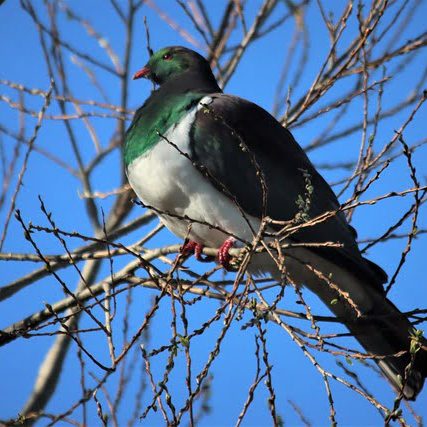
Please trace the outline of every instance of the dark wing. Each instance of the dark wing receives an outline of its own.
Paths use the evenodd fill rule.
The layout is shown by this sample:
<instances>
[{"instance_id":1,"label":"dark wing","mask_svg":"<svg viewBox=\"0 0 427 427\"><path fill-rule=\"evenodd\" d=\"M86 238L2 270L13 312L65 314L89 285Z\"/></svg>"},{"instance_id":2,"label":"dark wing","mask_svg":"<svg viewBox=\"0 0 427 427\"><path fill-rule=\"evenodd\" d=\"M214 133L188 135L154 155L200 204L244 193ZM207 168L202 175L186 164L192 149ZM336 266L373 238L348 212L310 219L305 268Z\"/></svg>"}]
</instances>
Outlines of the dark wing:
<instances>
[{"instance_id":1,"label":"dark wing","mask_svg":"<svg viewBox=\"0 0 427 427\"><path fill-rule=\"evenodd\" d=\"M220 190L232 196L244 211L253 216L260 218L265 205L265 213L274 220L288 221L297 218L303 220L316 217L324 212L336 210L339 206L338 200L328 184L316 170L302 149L295 140L290 132L265 110L255 104L240 98L223 94L214 94L211 101L197 113L196 119L190 131L191 140L191 156L199 164L205 166L213 178L212 183ZM339 242L344 245L344 249L332 248L320 248L312 249L326 258L331 259L352 271L379 288L387 279L385 274L379 267L362 257L355 241L356 235L354 230L347 222L343 214L339 213L315 226L303 228L292 236L292 240L300 242ZM258 170L262 171L266 188L266 201L263 206L263 192Z\"/></svg>"}]
</instances>

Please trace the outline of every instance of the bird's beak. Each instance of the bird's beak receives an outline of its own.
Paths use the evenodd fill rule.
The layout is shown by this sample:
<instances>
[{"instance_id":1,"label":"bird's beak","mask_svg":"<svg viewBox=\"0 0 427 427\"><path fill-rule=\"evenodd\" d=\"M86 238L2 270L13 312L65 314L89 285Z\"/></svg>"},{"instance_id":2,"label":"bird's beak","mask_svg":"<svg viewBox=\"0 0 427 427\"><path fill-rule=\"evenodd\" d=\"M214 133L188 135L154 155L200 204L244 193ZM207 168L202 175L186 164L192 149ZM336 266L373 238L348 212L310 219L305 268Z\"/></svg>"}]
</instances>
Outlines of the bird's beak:
<instances>
[{"instance_id":1,"label":"bird's beak","mask_svg":"<svg viewBox=\"0 0 427 427\"><path fill-rule=\"evenodd\" d=\"M149 67L147 65L140 70L136 72L133 76L133 80L139 79L145 77L147 77L150 73L151 71Z\"/></svg>"}]
</instances>

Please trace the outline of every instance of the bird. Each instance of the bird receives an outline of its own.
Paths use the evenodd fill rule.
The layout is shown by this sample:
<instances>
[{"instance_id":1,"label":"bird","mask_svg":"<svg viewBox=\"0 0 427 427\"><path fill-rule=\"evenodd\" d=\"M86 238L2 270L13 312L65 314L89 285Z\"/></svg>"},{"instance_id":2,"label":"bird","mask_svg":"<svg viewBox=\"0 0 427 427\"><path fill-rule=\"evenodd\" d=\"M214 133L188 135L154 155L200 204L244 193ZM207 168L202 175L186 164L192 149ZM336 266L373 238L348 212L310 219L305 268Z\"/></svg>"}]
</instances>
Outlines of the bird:
<instances>
[{"instance_id":1,"label":"bird","mask_svg":"<svg viewBox=\"0 0 427 427\"><path fill-rule=\"evenodd\" d=\"M422 335L387 297L383 287L388 278L383 269L363 256L358 248L356 231L348 222L332 189L316 169L291 133L268 112L253 102L222 92L206 58L193 50L182 46L169 46L152 53L147 64L133 75L133 79L148 78L157 87L136 112L126 132L123 151L124 166L129 183L144 206L153 210L168 229L184 241L183 251L194 251L196 258L200 258L203 247L218 248L218 263L229 269L230 247L246 247L264 226L266 245L276 241L283 245L283 262L279 265L273 257L264 251L253 256L248 267L250 274L269 275L280 281L284 276L297 287L304 286L317 295L348 329L378 366L395 390L408 400L414 400L422 388L427 372L427 342Z\"/></svg>"}]
</instances>

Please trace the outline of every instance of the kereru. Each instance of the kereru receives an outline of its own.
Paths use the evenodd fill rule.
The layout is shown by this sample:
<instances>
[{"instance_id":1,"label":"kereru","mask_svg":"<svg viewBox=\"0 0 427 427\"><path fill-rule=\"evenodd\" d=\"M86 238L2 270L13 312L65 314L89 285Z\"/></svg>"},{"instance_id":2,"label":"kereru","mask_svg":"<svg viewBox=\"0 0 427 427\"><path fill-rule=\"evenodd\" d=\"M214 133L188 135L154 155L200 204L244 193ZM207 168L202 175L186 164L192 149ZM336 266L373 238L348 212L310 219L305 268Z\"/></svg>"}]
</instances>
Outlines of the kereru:
<instances>
[{"instance_id":1,"label":"kereru","mask_svg":"<svg viewBox=\"0 0 427 427\"><path fill-rule=\"evenodd\" d=\"M127 132L124 147L124 162L130 184L143 203L155 211L168 229L183 239L191 239L185 249L194 249L199 256L202 246L219 248L219 261L226 265L228 261L228 250L233 244L240 246L251 242L259 230L262 218L271 218L265 233L264 242L283 241L289 248L283 249L284 263L280 272L277 262L266 252L255 254L248 268L253 274L270 274L279 280L284 275L297 286L304 285L314 292L347 327L369 354L379 357L374 359L396 390L403 390L405 399L414 399L422 388L427 372L427 344L423 337L414 338L415 331L407 318L386 298L383 285L388 280L385 272L377 265L362 257L356 242L356 232L347 222L335 195L288 130L266 111L254 103L222 92L205 58L186 47L174 46L161 49L152 55L147 65L135 74L134 79L146 77L159 86L137 111ZM320 246L325 242L335 242L342 247Z\"/></svg>"}]
</instances>

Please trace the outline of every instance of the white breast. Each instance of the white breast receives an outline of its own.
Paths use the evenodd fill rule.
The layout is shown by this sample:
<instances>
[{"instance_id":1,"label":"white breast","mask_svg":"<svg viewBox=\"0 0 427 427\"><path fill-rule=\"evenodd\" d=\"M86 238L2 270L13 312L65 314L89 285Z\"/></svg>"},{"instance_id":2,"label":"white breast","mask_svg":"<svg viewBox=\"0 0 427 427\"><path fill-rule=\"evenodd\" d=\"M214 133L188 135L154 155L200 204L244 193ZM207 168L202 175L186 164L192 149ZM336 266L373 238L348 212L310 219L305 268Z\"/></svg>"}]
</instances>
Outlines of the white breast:
<instances>
[{"instance_id":1,"label":"white breast","mask_svg":"<svg viewBox=\"0 0 427 427\"><path fill-rule=\"evenodd\" d=\"M165 225L174 233L182 238L188 237L192 240L210 247L219 247L229 235L209 227L207 224L237 236L246 241L251 241L253 237L253 230L258 231L259 221L249 215L245 217L233 201L220 192L203 176L186 156L182 153L189 154L189 131L195 119L196 113L204 106L211 102L211 97L204 97L178 124L170 128L159 142L148 152L133 161L128 168L128 178L131 185L142 202L158 211L164 212L160 216ZM173 217L166 213L191 218L191 230L188 234L190 221Z\"/></svg>"}]
</instances>

